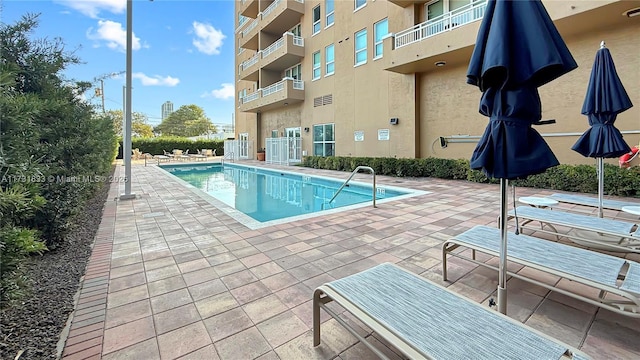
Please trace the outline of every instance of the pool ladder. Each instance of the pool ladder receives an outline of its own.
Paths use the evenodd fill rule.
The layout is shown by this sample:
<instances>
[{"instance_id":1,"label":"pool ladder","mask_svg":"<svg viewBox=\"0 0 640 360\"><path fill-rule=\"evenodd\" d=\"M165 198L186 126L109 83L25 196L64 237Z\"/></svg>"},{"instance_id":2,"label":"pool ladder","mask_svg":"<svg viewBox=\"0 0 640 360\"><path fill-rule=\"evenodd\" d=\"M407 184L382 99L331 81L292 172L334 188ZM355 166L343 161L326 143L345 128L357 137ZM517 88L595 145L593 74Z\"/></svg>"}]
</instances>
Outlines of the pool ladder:
<instances>
[{"instance_id":1,"label":"pool ladder","mask_svg":"<svg viewBox=\"0 0 640 360\"><path fill-rule=\"evenodd\" d=\"M331 204L331 203L355 175L360 170L368 170L372 175L373 182L372 187L372 191L373 207L376 208L376 185L375 172L372 167L364 166L358 166L351 174L347 180L340 187L329 201L327 204Z\"/></svg>"}]
</instances>

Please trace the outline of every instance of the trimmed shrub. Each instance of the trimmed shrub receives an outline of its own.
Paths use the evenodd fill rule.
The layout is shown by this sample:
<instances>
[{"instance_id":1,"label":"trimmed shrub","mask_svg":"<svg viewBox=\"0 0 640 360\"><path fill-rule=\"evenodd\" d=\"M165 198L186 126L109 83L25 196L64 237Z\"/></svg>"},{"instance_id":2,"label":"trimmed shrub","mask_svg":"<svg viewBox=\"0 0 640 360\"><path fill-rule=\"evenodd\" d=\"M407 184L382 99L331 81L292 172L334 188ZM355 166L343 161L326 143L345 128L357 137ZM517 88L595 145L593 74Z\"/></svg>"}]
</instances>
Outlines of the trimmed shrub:
<instances>
[{"instance_id":1,"label":"trimmed shrub","mask_svg":"<svg viewBox=\"0 0 640 360\"><path fill-rule=\"evenodd\" d=\"M143 153L148 153L154 155L162 155L164 151L170 152L174 149L179 149L185 151L188 149L190 153L194 154L201 149L207 149L216 150L216 155L220 156L224 155L224 140L206 140L208 139L192 140L187 138L177 137L157 137L153 138L132 138L132 150L137 148ZM117 158L122 159L123 144L120 138Z\"/></svg>"}]
</instances>

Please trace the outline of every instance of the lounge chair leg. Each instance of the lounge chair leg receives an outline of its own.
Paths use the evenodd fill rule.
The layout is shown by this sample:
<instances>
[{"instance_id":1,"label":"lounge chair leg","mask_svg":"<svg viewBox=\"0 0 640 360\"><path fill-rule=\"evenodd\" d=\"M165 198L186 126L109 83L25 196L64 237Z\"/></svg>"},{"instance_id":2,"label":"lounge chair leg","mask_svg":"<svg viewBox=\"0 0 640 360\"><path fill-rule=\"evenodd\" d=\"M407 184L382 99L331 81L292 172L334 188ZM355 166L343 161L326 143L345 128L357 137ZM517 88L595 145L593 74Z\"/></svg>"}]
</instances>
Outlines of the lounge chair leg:
<instances>
[{"instance_id":1,"label":"lounge chair leg","mask_svg":"<svg viewBox=\"0 0 640 360\"><path fill-rule=\"evenodd\" d=\"M321 291L317 290L315 292L314 290L313 301L313 347L320 345L320 301Z\"/></svg>"},{"instance_id":2,"label":"lounge chair leg","mask_svg":"<svg viewBox=\"0 0 640 360\"><path fill-rule=\"evenodd\" d=\"M443 248L442 265L442 271L443 281L447 281L447 244L443 244Z\"/></svg>"}]
</instances>

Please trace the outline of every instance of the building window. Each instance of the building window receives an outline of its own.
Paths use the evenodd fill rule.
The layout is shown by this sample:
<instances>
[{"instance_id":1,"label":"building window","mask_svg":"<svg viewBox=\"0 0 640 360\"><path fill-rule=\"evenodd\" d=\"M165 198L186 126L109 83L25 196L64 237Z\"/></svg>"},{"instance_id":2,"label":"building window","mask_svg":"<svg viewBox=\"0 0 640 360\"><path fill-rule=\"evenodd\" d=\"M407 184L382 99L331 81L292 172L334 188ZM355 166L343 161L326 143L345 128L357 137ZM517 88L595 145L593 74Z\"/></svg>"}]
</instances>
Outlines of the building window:
<instances>
[{"instance_id":1,"label":"building window","mask_svg":"<svg viewBox=\"0 0 640 360\"><path fill-rule=\"evenodd\" d=\"M320 4L313 9L313 29L312 34L315 34L319 32L321 28L321 23L320 18L321 20Z\"/></svg>"},{"instance_id":2,"label":"building window","mask_svg":"<svg viewBox=\"0 0 640 360\"><path fill-rule=\"evenodd\" d=\"M383 57L383 40L388 33L388 21L386 18L374 24L374 43L375 41L374 49L374 59Z\"/></svg>"},{"instance_id":3,"label":"building window","mask_svg":"<svg viewBox=\"0 0 640 360\"><path fill-rule=\"evenodd\" d=\"M313 128L314 150L314 156L335 156L335 151L334 124L322 124L320 125L314 125Z\"/></svg>"},{"instance_id":4,"label":"building window","mask_svg":"<svg viewBox=\"0 0 640 360\"><path fill-rule=\"evenodd\" d=\"M288 78L292 78L295 80L300 80L302 79L301 75L301 64L298 64L284 71L284 77Z\"/></svg>"},{"instance_id":5,"label":"building window","mask_svg":"<svg viewBox=\"0 0 640 360\"><path fill-rule=\"evenodd\" d=\"M331 44L325 48L325 61L326 63L325 76L330 75L334 73L334 66L335 62L334 49L334 44Z\"/></svg>"},{"instance_id":6,"label":"building window","mask_svg":"<svg viewBox=\"0 0 640 360\"><path fill-rule=\"evenodd\" d=\"M367 30L363 29L355 34L355 65L359 65L363 64L367 62Z\"/></svg>"},{"instance_id":7,"label":"building window","mask_svg":"<svg viewBox=\"0 0 640 360\"><path fill-rule=\"evenodd\" d=\"M321 74L321 62L320 51L313 53L312 59L313 61L313 75L312 79L315 80L320 78Z\"/></svg>"},{"instance_id":8,"label":"building window","mask_svg":"<svg viewBox=\"0 0 640 360\"><path fill-rule=\"evenodd\" d=\"M272 130L271 133L271 138L278 138L278 130Z\"/></svg>"},{"instance_id":9,"label":"building window","mask_svg":"<svg viewBox=\"0 0 640 360\"><path fill-rule=\"evenodd\" d=\"M290 32L295 36L301 36L301 24L298 24L291 29L288 31Z\"/></svg>"},{"instance_id":10,"label":"building window","mask_svg":"<svg viewBox=\"0 0 640 360\"><path fill-rule=\"evenodd\" d=\"M326 18L326 27L328 27L334 23L334 0L325 0Z\"/></svg>"},{"instance_id":11,"label":"building window","mask_svg":"<svg viewBox=\"0 0 640 360\"><path fill-rule=\"evenodd\" d=\"M355 10L357 10L365 6L366 4L366 0L354 0L355 2Z\"/></svg>"}]
</instances>

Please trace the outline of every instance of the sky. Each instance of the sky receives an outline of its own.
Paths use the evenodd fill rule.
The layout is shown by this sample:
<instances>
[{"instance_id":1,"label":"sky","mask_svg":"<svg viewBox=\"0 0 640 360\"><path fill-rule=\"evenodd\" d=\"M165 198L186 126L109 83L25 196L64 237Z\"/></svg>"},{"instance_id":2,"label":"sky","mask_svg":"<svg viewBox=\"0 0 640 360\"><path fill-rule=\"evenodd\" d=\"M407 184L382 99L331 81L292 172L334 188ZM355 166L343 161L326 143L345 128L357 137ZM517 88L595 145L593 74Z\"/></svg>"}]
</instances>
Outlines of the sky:
<instances>
[{"instance_id":1,"label":"sky","mask_svg":"<svg viewBox=\"0 0 640 360\"><path fill-rule=\"evenodd\" d=\"M161 106L166 101L173 102L175 110L184 105L194 104L201 107L214 124L231 124L234 110L234 2L230 0L133 0L132 111L147 115L152 126L161 123ZM72 52L81 59L82 63L68 68L62 75L67 79L96 82L94 87L100 87L99 77L103 79L106 110L121 110L123 106L123 88L125 84L126 56L126 0L0 0L0 21L4 24L12 24L28 13L39 14L39 25L32 35L33 38L62 38L67 51ZM87 100L101 108L101 99L93 90L84 94Z\"/></svg>"}]
</instances>

